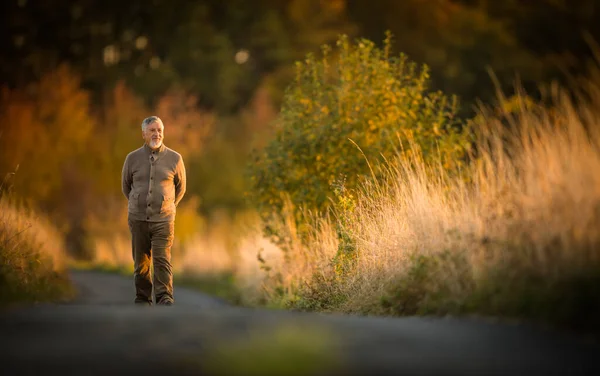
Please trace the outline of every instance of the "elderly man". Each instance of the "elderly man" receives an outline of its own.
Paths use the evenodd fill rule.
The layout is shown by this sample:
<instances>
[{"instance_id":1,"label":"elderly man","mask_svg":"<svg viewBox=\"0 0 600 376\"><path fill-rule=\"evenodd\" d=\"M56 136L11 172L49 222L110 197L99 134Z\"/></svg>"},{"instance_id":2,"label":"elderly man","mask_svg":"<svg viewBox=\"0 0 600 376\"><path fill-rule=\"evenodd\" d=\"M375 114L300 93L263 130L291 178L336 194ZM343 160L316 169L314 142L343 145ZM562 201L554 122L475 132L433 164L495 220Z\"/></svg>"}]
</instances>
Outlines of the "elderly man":
<instances>
[{"instance_id":1,"label":"elderly man","mask_svg":"<svg viewBox=\"0 0 600 376\"><path fill-rule=\"evenodd\" d=\"M171 248L174 237L174 224L176 207L186 192L186 173L183 160L180 154L168 148L163 144L164 126L161 119L155 115L142 120L142 134L145 144L140 148L128 154L125 160L122 172L122 190L128 201L128 223L132 238L132 251L135 271L134 276L136 293L135 304L152 305L152 290L154 284L154 295L156 303L160 305L170 305L174 304L171 258ZM151 259L154 266L154 277L152 282L150 267Z\"/></svg>"}]
</instances>

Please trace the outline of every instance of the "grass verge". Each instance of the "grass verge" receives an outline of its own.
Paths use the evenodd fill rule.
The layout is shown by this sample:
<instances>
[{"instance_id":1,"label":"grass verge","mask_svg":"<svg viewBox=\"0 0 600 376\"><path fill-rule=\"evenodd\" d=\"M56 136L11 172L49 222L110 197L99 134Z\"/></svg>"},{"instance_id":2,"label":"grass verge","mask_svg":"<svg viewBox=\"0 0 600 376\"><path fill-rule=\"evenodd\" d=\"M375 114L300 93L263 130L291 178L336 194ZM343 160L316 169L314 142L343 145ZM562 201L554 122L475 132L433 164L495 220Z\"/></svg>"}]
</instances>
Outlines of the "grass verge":
<instances>
[{"instance_id":1,"label":"grass verge","mask_svg":"<svg viewBox=\"0 0 600 376\"><path fill-rule=\"evenodd\" d=\"M426 163L418 153L402 155L388 167L389 172L385 179L362 187L356 198L342 197L354 201L335 213L334 217L316 222L302 242L295 240L283 258L265 260L262 288L266 301L293 308L393 315L481 315L524 320L599 334L600 298L600 78L600 73L583 83L579 95L574 96L555 88L548 108L517 97L511 111L481 114L473 128L477 130L476 154L467 170L459 175L450 175L434 163ZM291 239L301 239L291 227Z\"/></svg>"},{"instance_id":2,"label":"grass verge","mask_svg":"<svg viewBox=\"0 0 600 376\"><path fill-rule=\"evenodd\" d=\"M5 197L0 197L0 307L4 308L22 304L66 300L73 296L74 292L65 268L64 244L60 235L45 218L22 205L18 205Z\"/></svg>"}]
</instances>

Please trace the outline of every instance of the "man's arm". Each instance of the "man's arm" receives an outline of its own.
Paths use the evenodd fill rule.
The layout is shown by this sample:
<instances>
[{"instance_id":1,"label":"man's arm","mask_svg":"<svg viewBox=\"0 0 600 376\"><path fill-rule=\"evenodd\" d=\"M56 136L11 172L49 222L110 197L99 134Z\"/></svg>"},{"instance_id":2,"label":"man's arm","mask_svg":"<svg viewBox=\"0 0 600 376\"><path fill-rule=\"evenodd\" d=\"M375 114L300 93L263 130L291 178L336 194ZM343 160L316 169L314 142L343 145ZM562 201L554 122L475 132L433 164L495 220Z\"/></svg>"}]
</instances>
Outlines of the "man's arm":
<instances>
[{"instance_id":1,"label":"man's arm","mask_svg":"<svg viewBox=\"0 0 600 376\"><path fill-rule=\"evenodd\" d=\"M131 190L132 181L132 177L130 171L129 160L129 156L127 156L124 163L122 171L122 191L126 198L129 199L129 195Z\"/></svg>"},{"instance_id":2,"label":"man's arm","mask_svg":"<svg viewBox=\"0 0 600 376\"><path fill-rule=\"evenodd\" d=\"M183 197L186 191L186 173L184 163L181 156L176 166L176 170L174 178L175 190L175 199L174 201L176 207Z\"/></svg>"}]
</instances>

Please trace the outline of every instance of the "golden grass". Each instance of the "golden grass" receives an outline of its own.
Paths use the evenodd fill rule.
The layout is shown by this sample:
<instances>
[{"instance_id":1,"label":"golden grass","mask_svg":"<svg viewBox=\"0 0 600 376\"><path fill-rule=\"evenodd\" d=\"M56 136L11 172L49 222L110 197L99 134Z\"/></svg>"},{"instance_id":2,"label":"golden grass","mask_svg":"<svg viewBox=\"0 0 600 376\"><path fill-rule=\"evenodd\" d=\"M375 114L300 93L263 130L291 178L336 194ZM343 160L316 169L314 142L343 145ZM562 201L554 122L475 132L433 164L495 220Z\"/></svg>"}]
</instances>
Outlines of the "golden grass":
<instances>
[{"instance_id":1,"label":"golden grass","mask_svg":"<svg viewBox=\"0 0 600 376\"><path fill-rule=\"evenodd\" d=\"M178 210L175 226L175 239L172 249L172 262L176 285L181 283L218 295L222 295L238 303L254 304L261 300L261 286L263 277L257 257L258 252L273 259L279 258L281 251L261 235L259 216L251 212L243 212L230 216L223 213L216 213L210 218L201 217L196 211L194 201L188 199L182 210ZM127 223L127 213L123 210L122 215L110 222L98 220L89 220L88 227L91 231L90 239L93 246L93 259L89 261L69 260L69 266L79 269L93 269L124 273L130 276L133 272L133 262L131 254L131 240Z\"/></svg>"},{"instance_id":2,"label":"golden grass","mask_svg":"<svg viewBox=\"0 0 600 376\"><path fill-rule=\"evenodd\" d=\"M177 218L175 224L175 237L172 249L172 261L174 272L190 274L215 274L232 271L237 264L238 252L235 244L244 236L245 226L234 219L226 218L213 219L208 225L205 219L196 214L193 218ZM96 223L92 237L94 259L91 264L113 268L131 268L133 263L131 245L131 236L127 225L126 212L119 221L108 224L104 224L102 230ZM180 227L186 227L184 236L179 235Z\"/></svg>"},{"instance_id":3,"label":"golden grass","mask_svg":"<svg viewBox=\"0 0 600 376\"><path fill-rule=\"evenodd\" d=\"M284 262L267 260L270 269L263 282L267 298L291 306L312 309L328 309L352 312L407 314L479 313L489 315L535 318L570 325L595 326L593 316L600 314L600 86L599 81L587 81L575 102L564 91L553 87L551 109L534 106L524 100L515 100L516 110L492 114L484 111L475 123L477 155L462 176L450 176L437 166L425 164L418 155L403 156L390 167L387 179L363 188L353 203L354 209L336 212L338 217L316 223L306 243L294 242Z\"/></svg>"},{"instance_id":4,"label":"golden grass","mask_svg":"<svg viewBox=\"0 0 600 376\"><path fill-rule=\"evenodd\" d=\"M65 298L72 294L66 273L66 259L64 243L60 233L51 223L48 219L23 205L19 205L3 196L0 200L0 293L1 306L17 302L34 301L46 301Z\"/></svg>"}]
</instances>

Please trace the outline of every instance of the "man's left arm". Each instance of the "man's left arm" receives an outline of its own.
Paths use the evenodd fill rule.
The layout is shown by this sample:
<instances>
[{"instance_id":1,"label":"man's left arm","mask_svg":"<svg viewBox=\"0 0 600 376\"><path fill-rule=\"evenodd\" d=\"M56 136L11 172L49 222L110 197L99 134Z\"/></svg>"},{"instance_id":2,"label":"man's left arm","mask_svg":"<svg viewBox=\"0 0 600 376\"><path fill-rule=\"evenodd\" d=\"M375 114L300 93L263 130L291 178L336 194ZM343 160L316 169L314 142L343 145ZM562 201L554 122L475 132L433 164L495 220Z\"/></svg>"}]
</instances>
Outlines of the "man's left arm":
<instances>
[{"instance_id":1,"label":"man's left arm","mask_svg":"<svg viewBox=\"0 0 600 376\"><path fill-rule=\"evenodd\" d=\"M186 172L182 156L180 158L177 164L174 178L175 190L175 198L174 203L176 207L183 197L186 191Z\"/></svg>"}]
</instances>

